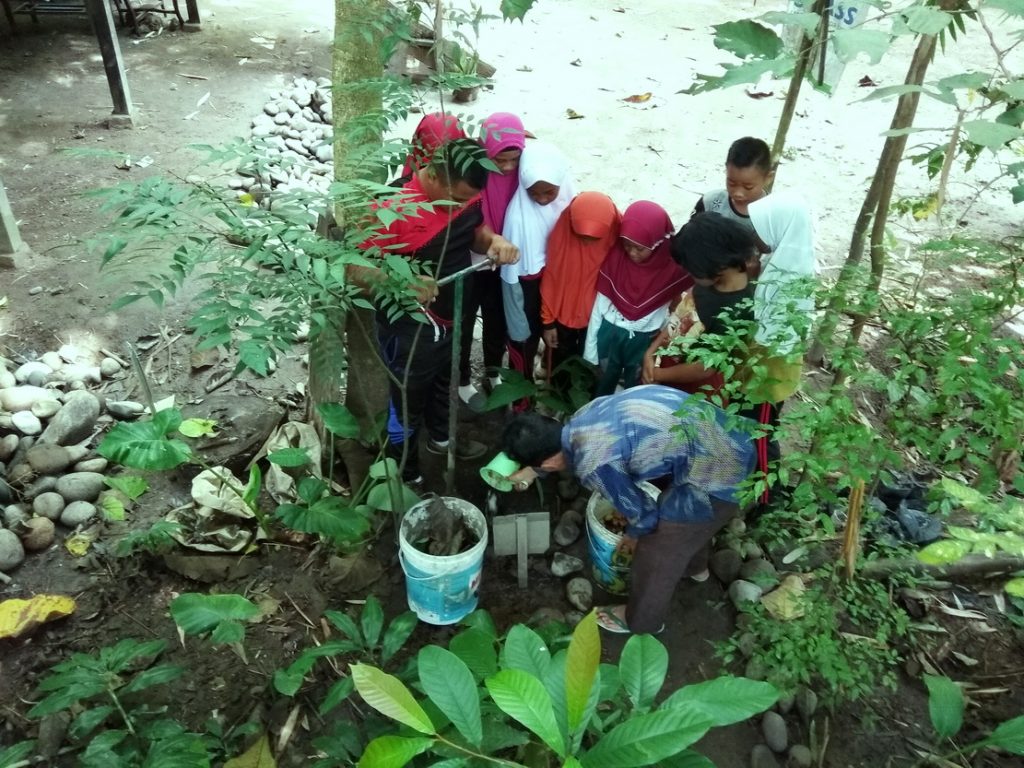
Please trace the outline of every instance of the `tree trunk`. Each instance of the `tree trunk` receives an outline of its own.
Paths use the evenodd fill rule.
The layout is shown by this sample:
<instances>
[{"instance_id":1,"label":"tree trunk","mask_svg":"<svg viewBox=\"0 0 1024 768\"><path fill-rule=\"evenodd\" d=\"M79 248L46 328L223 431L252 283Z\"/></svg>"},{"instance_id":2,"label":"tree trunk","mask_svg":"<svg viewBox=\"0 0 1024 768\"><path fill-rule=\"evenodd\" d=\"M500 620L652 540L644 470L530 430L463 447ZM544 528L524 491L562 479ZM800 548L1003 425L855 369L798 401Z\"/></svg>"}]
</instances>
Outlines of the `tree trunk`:
<instances>
[{"instance_id":1,"label":"tree trunk","mask_svg":"<svg viewBox=\"0 0 1024 768\"><path fill-rule=\"evenodd\" d=\"M358 419L365 433L370 431L378 415L386 408L388 385L373 336L374 326L372 311L352 310L347 317L340 309L330 316L328 328L310 340L308 395L314 423L320 426L316 408L321 403L342 401ZM333 50L333 110L335 179L344 180L352 173L349 160L360 148L380 141L379 136L345 130L353 119L371 112L379 112L382 107L379 92L368 88L339 90L344 85L380 78L384 72L380 34L372 21L380 21L387 7L386 0L335 0L335 34ZM350 486L355 489L361 485L373 458L358 440L338 440L336 447L348 473ZM344 221L337 215L337 225L344 228ZM364 30L371 30L372 34L364 35Z\"/></svg>"}]
</instances>

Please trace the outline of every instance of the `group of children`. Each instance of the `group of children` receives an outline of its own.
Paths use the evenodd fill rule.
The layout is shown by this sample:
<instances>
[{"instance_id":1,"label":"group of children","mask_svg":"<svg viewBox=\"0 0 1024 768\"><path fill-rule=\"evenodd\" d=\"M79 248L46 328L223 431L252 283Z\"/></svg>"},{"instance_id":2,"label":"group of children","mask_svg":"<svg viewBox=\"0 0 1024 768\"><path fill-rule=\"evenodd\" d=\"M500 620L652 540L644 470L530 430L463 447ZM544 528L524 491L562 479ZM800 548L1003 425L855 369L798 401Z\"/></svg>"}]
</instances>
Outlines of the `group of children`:
<instances>
[{"instance_id":1,"label":"group of children","mask_svg":"<svg viewBox=\"0 0 1024 768\"><path fill-rule=\"evenodd\" d=\"M470 356L476 318L481 314L485 387L498 386L505 352L509 367L532 379L542 340L548 374L572 356L581 356L599 369L595 397L643 383L657 383L711 395L722 390L728 375L758 382L744 389L744 412L763 423L775 424L782 402L796 389L800 372L799 344L813 309L809 291L792 289L813 278L816 271L811 216L800 196L782 191L766 194L774 176L770 149L762 140L745 136L732 144L726 159L726 186L701 196L687 223L677 231L664 207L647 199L631 203L621 214L612 198L595 190L578 193L567 159L555 146L534 138L515 114L497 113L483 121L478 141L493 165L479 194L485 227L518 248L518 261L471 274L467 282L459 396L466 405L479 411L486 397L473 383ZM415 131L404 182L448 144L467 139L456 117L438 113L425 116ZM681 336L697 337L698 346L745 325L750 331L735 347L735 365L709 366L678 342ZM762 464L771 456L762 449ZM474 253L475 263L486 256Z\"/></svg>"}]
</instances>

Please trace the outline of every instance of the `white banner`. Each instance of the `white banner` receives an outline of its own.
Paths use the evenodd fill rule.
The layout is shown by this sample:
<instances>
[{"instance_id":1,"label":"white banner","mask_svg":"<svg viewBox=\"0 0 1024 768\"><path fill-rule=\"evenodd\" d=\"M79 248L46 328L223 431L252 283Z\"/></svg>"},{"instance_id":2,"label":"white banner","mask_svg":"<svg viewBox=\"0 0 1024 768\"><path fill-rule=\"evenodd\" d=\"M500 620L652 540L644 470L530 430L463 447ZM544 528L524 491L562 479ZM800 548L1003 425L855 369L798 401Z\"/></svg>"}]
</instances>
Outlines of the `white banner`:
<instances>
[{"instance_id":1,"label":"white banner","mask_svg":"<svg viewBox=\"0 0 1024 768\"><path fill-rule=\"evenodd\" d=\"M838 55L834 40L831 36L834 31L851 29L861 24L867 18L870 8L869 4L855 0L828 0L827 5L829 17L830 36L823 75L822 87L831 93L838 84L846 65ZM798 51L804 28L797 25L790 25L785 27L783 38L787 46L795 52ZM815 0L789 0L787 10L791 13L810 13ZM819 68L816 55L809 67L809 72L814 81L818 82Z\"/></svg>"}]
</instances>

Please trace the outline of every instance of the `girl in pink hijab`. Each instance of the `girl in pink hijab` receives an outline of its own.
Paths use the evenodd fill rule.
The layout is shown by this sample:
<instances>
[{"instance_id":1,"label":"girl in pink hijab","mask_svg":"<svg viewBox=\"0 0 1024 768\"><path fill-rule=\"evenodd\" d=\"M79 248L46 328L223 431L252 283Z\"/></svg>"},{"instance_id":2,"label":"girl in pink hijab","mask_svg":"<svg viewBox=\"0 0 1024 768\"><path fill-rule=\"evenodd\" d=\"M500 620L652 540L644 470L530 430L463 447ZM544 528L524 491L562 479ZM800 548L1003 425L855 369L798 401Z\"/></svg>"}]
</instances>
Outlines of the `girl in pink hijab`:
<instances>
[{"instance_id":1,"label":"girl in pink hijab","mask_svg":"<svg viewBox=\"0 0 1024 768\"><path fill-rule=\"evenodd\" d=\"M497 370L502 366L505 348L506 334L500 275L496 271L484 270L469 277L467 288L461 354L460 398L474 411L483 409L485 398L473 385L470 359L474 325L479 311L483 321L482 350L488 385L492 389L502 382ZM485 223L497 234L501 234L505 225L506 211L519 185L519 159L525 146L528 133L519 117L506 111L490 115L482 122L480 140L488 157L499 169L489 174L487 185L482 193L482 207Z\"/></svg>"}]
</instances>

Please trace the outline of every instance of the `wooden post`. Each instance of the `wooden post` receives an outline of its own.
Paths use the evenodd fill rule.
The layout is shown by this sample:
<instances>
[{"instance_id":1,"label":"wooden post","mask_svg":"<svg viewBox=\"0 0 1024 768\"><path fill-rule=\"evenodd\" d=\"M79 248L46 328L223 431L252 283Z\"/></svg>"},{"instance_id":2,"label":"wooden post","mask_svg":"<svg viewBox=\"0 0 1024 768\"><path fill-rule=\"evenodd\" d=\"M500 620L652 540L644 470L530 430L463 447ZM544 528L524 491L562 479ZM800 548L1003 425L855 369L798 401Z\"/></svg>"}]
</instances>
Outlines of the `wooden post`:
<instances>
[{"instance_id":1,"label":"wooden post","mask_svg":"<svg viewBox=\"0 0 1024 768\"><path fill-rule=\"evenodd\" d=\"M98 41L113 102L113 116L118 123L131 127L134 117L134 112L113 19L109 5L105 0L84 0Z\"/></svg>"},{"instance_id":2,"label":"wooden post","mask_svg":"<svg viewBox=\"0 0 1024 768\"><path fill-rule=\"evenodd\" d=\"M187 23L200 24L201 22L200 16L198 8L197 0L186 0L187 16Z\"/></svg>"},{"instance_id":3,"label":"wooden post","mask_svg":"<svg viewBox=\"0 0 1024 768\"><path fill-rule=\"evenodd\" d=\"M0 179L0 267L10 268L15 266L13 255L23 250L23 243L20 237L16 221L5 191L2 179Z\"/></svg>"}]
</instances>

